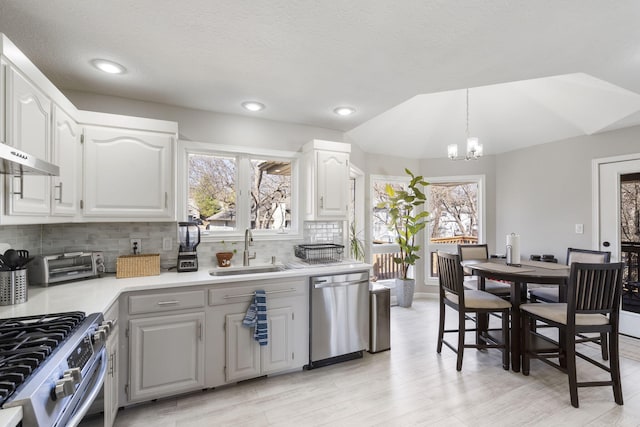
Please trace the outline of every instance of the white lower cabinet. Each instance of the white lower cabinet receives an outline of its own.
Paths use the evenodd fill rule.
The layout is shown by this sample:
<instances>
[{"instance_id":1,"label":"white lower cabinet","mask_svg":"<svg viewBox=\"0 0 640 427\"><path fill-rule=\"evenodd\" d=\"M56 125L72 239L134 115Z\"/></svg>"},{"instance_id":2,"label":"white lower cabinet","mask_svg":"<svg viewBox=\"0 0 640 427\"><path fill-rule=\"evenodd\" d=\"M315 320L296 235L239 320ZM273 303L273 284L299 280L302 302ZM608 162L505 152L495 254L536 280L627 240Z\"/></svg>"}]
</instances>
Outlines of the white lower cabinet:
<instances>
[{"instance_id":1,"label":"white lower cabinet","mask_svg":"<svg viewBox=\"0 0 640 427\"><path fill-rule=\"evenodd\" d=\"M119 373L118 365L119 361L119 346L118 307L118 301L112 305L112 307L104 314L105 321L111 321L113 326L110 334L107 340L106 345L108 364L107 372L104 383L104 427L111 427L115 422L119 406L119 379L118 381Z\"/></svg>"},{"instance_id":2,"label":"white lower cabinet","mask_svg":"<svg viewBox=\"0 0 640 427\"><path fill-rule=\"evenodd\" d=\"M257 377L301 369L308 361L308 277L274 280L250 281L209 289L207 320L206 356L207 360L207 387L213 387ZM254 329L241 325L256 290L264 290L267 298L268 344L262 347L253 337Z\"/></svg>"},{"instance_id":3,"label":"white lower cabinet","mask_svg":"<svg viewBox=\"0 0 640 427\"><path fill-rule=\"evenodd\" d=\"M254 329L242 325L245 313L227 315L225 324L226 334L225 344L226 348L226 381L231 382L255 377L289 369L293 367L294 355L293 339L294 311L292 307L267 310L268 332L268 345L260 346L253 336Z\"/></svg>"},{"instance_id":4,"label":"white lower cabinet","mask_svg":"<svg viewBox=\"0 0 640 427\"><path fill-rule=\"evenodd\" d=\"M168 314L129 320L130 381L129 388L129 401L134 402L154 399L199 389L204 387L204 359L203 330L205 322L205 316L203 312L196 313Z\"/></svg>"}]
</instances>

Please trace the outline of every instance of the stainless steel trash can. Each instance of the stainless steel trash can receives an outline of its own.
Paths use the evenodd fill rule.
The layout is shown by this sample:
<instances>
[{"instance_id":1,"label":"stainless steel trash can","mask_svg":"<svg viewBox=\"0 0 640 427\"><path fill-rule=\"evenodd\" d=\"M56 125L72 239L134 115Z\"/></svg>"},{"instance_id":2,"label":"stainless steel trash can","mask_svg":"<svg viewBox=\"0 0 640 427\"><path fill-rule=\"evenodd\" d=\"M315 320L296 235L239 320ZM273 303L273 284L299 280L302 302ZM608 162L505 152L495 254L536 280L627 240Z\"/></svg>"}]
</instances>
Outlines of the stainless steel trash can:
<instances>
[{"instance_id":1,"label":"stainless steel trash can","mask_svg":"<svg viewBox=\"0 0 640 427\"><path fill-rule=\"evenodd\" d=\"M370 325L369 348L369 353L376 353L390 349L390 306L391 298L390 289L384 286L377 284L370 284Z\"/></svg>"}]
</instances>

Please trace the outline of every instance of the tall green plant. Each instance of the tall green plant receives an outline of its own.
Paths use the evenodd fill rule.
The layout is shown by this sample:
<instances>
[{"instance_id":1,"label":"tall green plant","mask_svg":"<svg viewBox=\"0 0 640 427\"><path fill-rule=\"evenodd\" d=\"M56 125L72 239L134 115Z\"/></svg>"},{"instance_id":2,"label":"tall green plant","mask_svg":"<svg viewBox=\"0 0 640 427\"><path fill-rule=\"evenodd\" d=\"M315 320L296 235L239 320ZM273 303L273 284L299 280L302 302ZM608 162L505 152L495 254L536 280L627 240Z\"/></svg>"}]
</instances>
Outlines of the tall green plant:
<instances>
[{"instance_id":1,"label":"tall green plant","mask_svg":"<svg viewBox=\"0 0 640 427\"><path fill-rule=\"evenodd\" d=\"M407 280L409 267L414 265L419 258L420 245L415 244L416 235L426 227L430 213L426 210L416 213L426 202L426 197L421 188L430 184L421 176L415 176L410 170L405 168L405 172L410 176L411 180L406 190L395 190L390 184L386 185L385 191L388 197L387 201L379 203L377 207L388 209L390 221L387 225L390 230L396 232L396 241L400 247L400 257L394 257L394 262L400 265L401 269L402 279Z\"/></svg>"}]
</instances>

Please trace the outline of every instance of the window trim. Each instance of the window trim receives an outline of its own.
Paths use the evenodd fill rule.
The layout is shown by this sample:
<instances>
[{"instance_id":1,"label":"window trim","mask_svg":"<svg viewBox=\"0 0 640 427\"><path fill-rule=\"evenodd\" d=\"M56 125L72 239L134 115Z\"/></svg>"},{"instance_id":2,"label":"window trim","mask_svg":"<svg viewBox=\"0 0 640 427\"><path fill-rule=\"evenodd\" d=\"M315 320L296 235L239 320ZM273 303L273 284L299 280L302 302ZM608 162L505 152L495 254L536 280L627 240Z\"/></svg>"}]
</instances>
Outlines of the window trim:
<instances>
[{"instance_id":1,"label":"window trim","mask_svg":"<svg viewBox=\"0 0 640 427\"><path fill-rule=\"evenodd\" d=\"M302 238L300 199L300 162L301 154L297 152L278 150L243 147L224 144L207 143L194 141L178 140L177 187L178 200L177 207L177 215L178 221L186 221L188 208L188 182L187 175L189 154L198 154L218 156L237 157L238 163L236 182L238 191L247 190L250 184L249 176L243 176L239 174L242 162L247 162L252 158L291 161L291 178L292 200L291 207L294 213L291 218L291 228L283 232L279 230L251 230L254 238L258 237L262 240L289 240ZM238 226L236 230L217 230L203 231L200 239L204 242L218 241L222 239L227 239L231 241L242 241L244 237L244 231L249 222L249 212L238 215Z\"/></svg>"}]
</instances>

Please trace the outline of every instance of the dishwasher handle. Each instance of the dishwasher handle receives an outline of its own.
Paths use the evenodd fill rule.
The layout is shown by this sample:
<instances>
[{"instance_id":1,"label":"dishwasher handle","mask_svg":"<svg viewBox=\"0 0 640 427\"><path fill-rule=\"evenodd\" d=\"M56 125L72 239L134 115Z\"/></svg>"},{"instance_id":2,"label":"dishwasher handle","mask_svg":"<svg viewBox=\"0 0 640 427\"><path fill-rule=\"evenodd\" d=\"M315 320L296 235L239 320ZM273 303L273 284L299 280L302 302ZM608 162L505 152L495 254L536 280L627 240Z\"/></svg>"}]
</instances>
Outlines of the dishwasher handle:
<instances>
[{"instance_id":1,"label":"dishwasher handle","mask_svg":"<svg viewBox=\"0 0 640 427\"><path fill-rule=\"evenodd\" d=\"M327 288L340 287L350 286L362 284L368 284L369 280L367 279L365 280L361 280L341 282L330 282L326 283L326 281L320 281L323 283L314 283L314 288L317 289Z\"/></svg>"}]
</instances>

